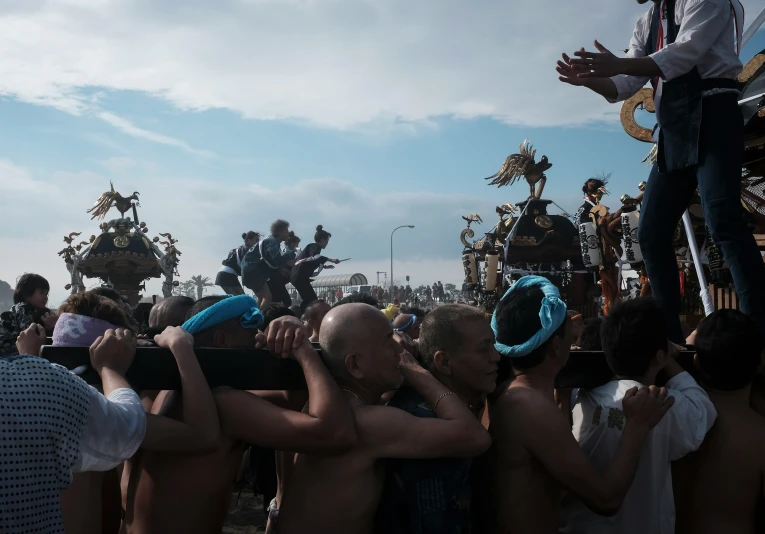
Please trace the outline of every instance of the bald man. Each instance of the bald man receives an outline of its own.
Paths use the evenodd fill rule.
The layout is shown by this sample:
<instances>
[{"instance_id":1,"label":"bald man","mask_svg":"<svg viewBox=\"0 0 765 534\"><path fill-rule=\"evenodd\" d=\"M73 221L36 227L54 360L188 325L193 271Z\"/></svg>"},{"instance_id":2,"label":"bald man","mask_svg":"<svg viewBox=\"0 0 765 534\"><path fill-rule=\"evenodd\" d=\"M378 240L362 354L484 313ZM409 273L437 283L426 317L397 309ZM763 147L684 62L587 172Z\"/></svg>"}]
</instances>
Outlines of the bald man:
<instances>
[{"instance_id":1,"label":"bald man","mask_svg":"<svg viewBox=\"0 0 765 534\"><path fill-rule=\"evenodd\" d=\"M257 344L265 344L273 354L297 360L303 370L310 399L304 413L284 409L250 392L221 387L213 390L220 424L221 443L217 449L207 454L194 456L177 454L146 453L130 475L126 511L122 533L127 534L160 534L179 532L186 534L220 534L230 503L231 490L246 444L255 444L268 449L318 452L331 454L344 451L353 446L357 438L352 414L346 400L308 340L301 322L294 317L286 316L272 320L266 333L259 333L255 324L244 325L245 315L238 313L213 319L197 329L189 320L183 327L194 333L195 346L222 348L253 349ZM184 392L162 392L155 402L151 412L183 420L185 413ZM243 295L234 297L212 296L199 300L191 311L201 314L217 306L222 312L229 299L255 299Z\"/></svg>"},{"instance_id":2,"label":"bald man","mask_svg":"<svg viewBox=\"0 0 765 534\"><path fill-rule=\"evenodd\" d=\"M423 368L395 342L391 324L379 310L364 304L347 304L333 309L325 316L320 335L323 358L330 372L344 393L354 413L359 440L355 448L343 454L332 456L298 454L279 503L280 513L276 523L277 534L328 533L367 534L372 532L374 515L378 505L384 477L380 458L463 458L476 456L487 450L491 442L489 435L461 400ZM428 419L418 418L401 410L379 404L382 393L399 388L405 382L414 388L433 409L438 418Z\"/></svg>"}]
</instances>

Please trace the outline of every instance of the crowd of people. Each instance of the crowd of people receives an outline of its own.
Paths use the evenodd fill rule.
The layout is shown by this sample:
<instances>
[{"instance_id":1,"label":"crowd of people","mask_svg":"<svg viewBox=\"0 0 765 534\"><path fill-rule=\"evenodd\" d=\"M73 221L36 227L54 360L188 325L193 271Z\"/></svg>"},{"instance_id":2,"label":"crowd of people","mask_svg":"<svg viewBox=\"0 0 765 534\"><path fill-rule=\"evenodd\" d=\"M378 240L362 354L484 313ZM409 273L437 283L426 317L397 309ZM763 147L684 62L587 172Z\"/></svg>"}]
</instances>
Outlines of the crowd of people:
<instances>
[{"instance_id":1,"label":"crowd of people","mask_svg":"<svg viewBox=\"0 0 765 534\"><path fill-rule=\"evenodd\" d=\"M243 244L229 252L216 277L215 283L223 289L226 294L241 295L245 293L244 288L250 289L257 296L259 304L262 308L272 302L279 302L288 307L292 305L292 299L286 287L290 282L300 295L302 311L318 297L311 284L312 278L316 276L324 269L332 269L340 260L323 256L322 251L328 246L331 234L325 230L322 225L317 226L313 242L300 249L301 239L291 231L289 221L278 219L271 224L270 235L263 238L258 232L250 231L242 234Z\"/></svg>"},{"instance_id":2,"label":"crowd of people","mask_svg":"<svg viewBox=\"0 0 765 534\"><path fill-rule=\"evenodd\" d=\"M323 255L332 235L321 226L317 226L313 242L300 249L301 239L291 231L289 222L279 218L271 224L270 235L262 239L258 232L249 231L242 234L243 244L229 252L217 274L215 282L226 294L241 295L249 288L256 296L261 307L275 301L291 308L293 300L286 285L291 284L300 297L300 312L304 312L307 306L319 298L311 283L325 269L333 269L341 260ZM393 285L389 287L371 286L368 293L378 302L398 306L402 304L415 307L431 307L437 304L454 301L455 297L445 291L443 284L439 281L416 291L409 285L407 276L407 284L403 286ZM333 304L345 297L342 286L324 291L323 300Z\"/></svg>"},{"instance_id":3,"label":"crowd of people","mask_svg":"<svg viewBox=\"0 0 765 534\"><path fill-rule=\"evenodd\" d=\"M566 307L555 287L544 278L528 276L513 284L489 317L482 309L462 304L442 304L428 312L381 304L368 294L353 294L332 305L317 298L300 311L245 295L164 298L148 310L130 307L115 290L104 288L73 294L55 312L46 308L49 285L42 276L27 273L18 280L13 311L4 314L0 336L5 355L0 361L0 431L4 455L0 475L0 532L135 533L220 533L231 504L232 487L243 467L254 473L268 506L268 533L400 533L755 532L758 506L763 503L765 468L760 452L765 442L764 399L758 387L763 347L755 322L737 311L721 310L703 320L695 333L696 368L683 369L658 306L650 297L622 302L602 320L586 320ZM193 352L197 347L240 349L266 348L278 357L294 359L303 369L306 391L242 391L224 387L209 389ZM178 364L182 383L179 391L134 391L124 378L139 344L169 348ZM554 381L573 350L603 350L613 376L599 388L558 390ZM89 347L92 365L102 379L98 390L66 369L39 357L43 344Z\"/></svg>"}]
</instances>

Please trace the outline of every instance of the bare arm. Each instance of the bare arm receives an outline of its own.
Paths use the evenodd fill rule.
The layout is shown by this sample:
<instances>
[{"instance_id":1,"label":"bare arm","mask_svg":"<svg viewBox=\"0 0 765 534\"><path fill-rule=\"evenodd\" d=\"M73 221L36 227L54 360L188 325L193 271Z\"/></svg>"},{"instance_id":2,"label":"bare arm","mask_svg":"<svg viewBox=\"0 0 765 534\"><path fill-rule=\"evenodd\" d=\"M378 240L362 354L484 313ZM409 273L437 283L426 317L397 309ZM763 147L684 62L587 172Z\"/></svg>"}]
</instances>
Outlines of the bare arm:
<instances>
[{"instance_id":1,"label":"bare arm","mask_svg":"<svg viewBox=\"0 0 765 534\"><path fill-rule=\"evenodd\" d=\"M417 365L408 353L403 353L401 370L407 382L432 406L437 403L436 411L437 419L417 418L399 409L388 407L370 407L360 410L359 430L365 443L372 445L379 457L404 458L475 457L486 451L491 446L491 438L479 421L461 400L427 371Z\"/></svg>"},{"instance_id":2,"label":"bare arm","mask_svg":"<svg viewBox=\"0 0 765 534\"><path fill-rule=\"evenodd\" d=\"M357 440L354 418L348 402L311 345L306 341L295 352L294 357L301 365L307 382L309 399L307 413L284 409L248 392L231 390L216 392L215 396L224 432L241 440L282 451L335 453L342 452L354 446Z\"/></svg>"},{"instance_id":3,"label":"bare arm","mask_svg":"<svg viewBox=\"0 0 765 534\"><path fill-rule=\"evenodd\" d=\"M649 397L649 393L641 394L643 405L638 407L642 412L634 417L628 417L618 449L607 469L602 473L598 472L575 439L563 415L548 400L536 395L524 395L514 400L512 405L504 410L507 427L519 437L524 445L561 484L581 498L585 505L595 512L605 516L617 513L633 481L643 443L650 429L661 417L655 418L659 412L662 416L672 403L671 399L665 402L666 390L662 396ZM625 400L635 397L634 390L630 397L625 396Z\"/></svg>"},{"instance_id":4,"label":"bare arm","mask_svg":"<svg viewBox=\"0 0 765 534\"><path fill-rule=\"evenodd\" d=\"M302 411L308 400L308 391L272 390L258 390L248 391L247 392L268 401L277 406L295 411Z\"/></svg>"},{"instance_id":5,"label":"bare arm","mask_svg":"<svg viewBox=\"0 0 765 534\"><path fill-rule=\"evenodd\" d=\"M509 431L520 437L525 448L544 465L546 470L566 488L577 495L588 508L601 515L614 515L619 509L635 475L639 454L647 432L626 424L619 447L609 467L602 474L598 471L576 441L564 416L555 406L545 399L530 397L514 401L512 406L502 411L504 416L513 420L505 423Z\"/></svg>"},{"instance_id":6,"label":"bare arm","mask_svg":"<svg viewBox=\"0 0 765 534\"><path fill-rule=\"evenodd\" d=\"M183 413L183 422L160 415L148 415L147 420L147 429L142 448L152 450L213 450L220 445L220 426L215 402L195 355L193 348L193 337L178 327L169 327L162 333L154 338L159 346L170 349L175 357L181 378Z\"/></svg>"}]
</instances>

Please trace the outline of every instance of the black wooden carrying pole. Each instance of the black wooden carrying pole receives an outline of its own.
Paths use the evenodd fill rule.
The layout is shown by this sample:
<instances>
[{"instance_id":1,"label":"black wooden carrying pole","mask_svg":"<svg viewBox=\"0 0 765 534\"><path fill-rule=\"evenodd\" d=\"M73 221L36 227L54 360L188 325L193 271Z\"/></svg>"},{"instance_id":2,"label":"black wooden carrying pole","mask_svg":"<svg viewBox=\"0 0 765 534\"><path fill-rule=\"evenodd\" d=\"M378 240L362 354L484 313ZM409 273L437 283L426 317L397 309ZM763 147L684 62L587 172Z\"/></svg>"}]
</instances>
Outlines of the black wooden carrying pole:
<instances>
[{"instance_id":1,"label":"black wooden carrying pole","mask_svg":"<svg viewBox=\"0 0 765 534\"><path fill-rule=\"evenodd\" d=\"M301 367L296 361L283 359L275 356L266 350L254 350L212 349L194 349L200 366L206 377L210 387L228 386L235 389L254 390L305 390L306 386ZM125 377L135 390L173 390L181 389L180 377L175 359L169 349L140 347L136 351L135 358ZM89 348L44 346L41 351L41 357L72 370L83 366L88 369L80 376L90 384L100 384L100 378L90 366Z\"/></svg>"},{"instance_id":2,"label":"black wooden carrying pole","mask_svg":"<svg viewBox=\"0 0 765 534\"><path fill-rule=\"evenodd\" d=\"M228 386L235 389L252 390L306 390L306 385L302 370L297 362L280 358L264 350L203 349L197 348L195 352L210 387ZM168 349L139 347L132 365L125 377L135 390L166 390L181 389L180 377L174 357ZM566 366L556 378L556 388L595 388L611 380L612 374L602 352L582 351L572 351ZM43 358L72 370L82 366L88 369L80 376L93 385L101 383L98 375L91 367L88 347L65 347L43 346L41 353ZM683 351L678 356L678 362L693 375L693 351Z\"/></svg>"}]
</instances>

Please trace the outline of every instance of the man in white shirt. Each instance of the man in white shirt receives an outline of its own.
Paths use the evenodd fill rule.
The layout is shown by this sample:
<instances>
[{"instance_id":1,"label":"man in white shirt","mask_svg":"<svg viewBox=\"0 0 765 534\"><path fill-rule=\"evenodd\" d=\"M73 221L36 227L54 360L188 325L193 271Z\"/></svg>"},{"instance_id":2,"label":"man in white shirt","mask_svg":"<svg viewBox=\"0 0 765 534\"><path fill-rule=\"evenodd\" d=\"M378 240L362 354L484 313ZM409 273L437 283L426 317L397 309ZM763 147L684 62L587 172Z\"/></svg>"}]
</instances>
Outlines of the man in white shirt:
<instances>
[{"instance_id":1,"label":"man in white shirt","mask_svg":"<svg viewBox=\"0 0 765 534\"><path fill-rule=\"evenodd\" d=\"M765 333L765 268L754 239L745 222L740 193L744 124L738 101L740 88L736 79L743 69L739 56L743 27L743 8L738 0L653 0L653 6L637 23L625 58L618 58L596 41L597 52L578 51L573 59L564 54L557 67L562 82L591 89L613 103L633 97L649 80L653 87L658 127L653 138L658 144L658 156L651 172L643 199L639 239L653 293L664 313L672 342L683 343L683 337L679 319L681 300L672 236L692 195L698 186L707 224L731 271L743 312L754 318Z\"/></svg>"},{"instance_id":2,"label":"man in white shirt","mask_svg":"<svg viewBox=\"0 0 765 534\"><path fill-rule=\"evenodd\" d=\"M0 462L0 533L35 532L63 532L59 493L71 483L73 472L110 470L134 454L143 441L146 429L146 417L139 398L130 388L124 377L135 353L135 341L130 332L125 330L109 331L90 348L92 365L102 378L104 396L65 368L35 356L45 341L45 331L38 325L33 325L19 336L17 343L20 356L0 360L0 428L5 456Z\"/></svg>"},{"instance_id":3,"label":"man in white shirt","mask_svg":"<svg viewBox=\"0 0 765 534\"><path fill-rule=\"evenodd\" d=\"M593 513L578 499L568 494L563 499L560 533L614 534L637 533L671 534L675 533L675 514L670 463L699 448L718 415L707 394L675 360L671 344L667 340L667 329L656 303L650 297L625 301L613 308L603 323L601 330L603 349L616 380L591 390L579 390L573 410L573 433L582 448L596 466L602 469L609 465L619 448L625 423L622 402L625 392L633 387L654 384L660 371L667 378L666 387L675 402L672 408L650 432L644 444L634 480L618 513L610 518Z\"/></svg>"}]
</instances>

